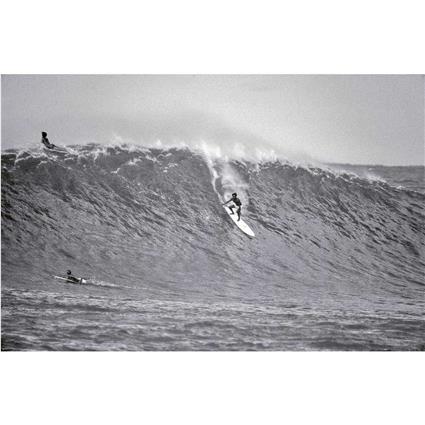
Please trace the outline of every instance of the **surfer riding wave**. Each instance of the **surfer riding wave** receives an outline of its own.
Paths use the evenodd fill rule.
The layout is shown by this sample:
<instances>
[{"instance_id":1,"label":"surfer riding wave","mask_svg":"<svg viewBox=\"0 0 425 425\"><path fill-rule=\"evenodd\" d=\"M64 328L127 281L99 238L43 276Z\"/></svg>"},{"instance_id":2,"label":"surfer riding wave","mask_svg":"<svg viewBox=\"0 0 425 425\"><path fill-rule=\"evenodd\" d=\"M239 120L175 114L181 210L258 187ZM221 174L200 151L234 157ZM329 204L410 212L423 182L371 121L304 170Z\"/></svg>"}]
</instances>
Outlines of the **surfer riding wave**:
<instances>
[{"instance_id":1,"label":"surfer riding wave","mask_svg":"<svg viewBox=\"0 0 425 425\"><path fill-rule=\"evenodd\" d=\"M226 202L221 205L225 205L231 202L233 202L233 204L228 207L231 211L232 216L234 213L233 209L236 208L237 208L238 220L236 221L240 221L241 215L241 209L242 203L238 197L237 198L237 193L233 193L231 198Z\"/></svg>"}]
</instances>

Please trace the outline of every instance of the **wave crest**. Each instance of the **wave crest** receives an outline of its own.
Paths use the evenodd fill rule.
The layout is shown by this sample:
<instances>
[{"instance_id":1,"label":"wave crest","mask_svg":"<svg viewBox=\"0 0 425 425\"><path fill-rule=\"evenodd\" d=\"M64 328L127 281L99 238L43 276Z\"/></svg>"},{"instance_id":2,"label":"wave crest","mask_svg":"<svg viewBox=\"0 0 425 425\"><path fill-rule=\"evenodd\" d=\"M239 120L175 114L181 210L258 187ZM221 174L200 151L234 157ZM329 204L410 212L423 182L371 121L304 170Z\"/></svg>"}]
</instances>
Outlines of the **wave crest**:
<instances>
[{"instance_id":1,"label":"wave crest","mask_svg":"<svg viewBox=\"0 0 425 425\"><path fill-rule=\"evenodd\" d=\"M238 280L247 285L260 281L311 283L317 285L332 285L342 282L362 288L366 285L392 289L400 287L400 281L413 286L420 284L424 264L423 193L391 186L382 179L360 177L351 171L297 165L287 161L231 159L204 144L196 151L179 148L92 145L68 147L66 152L24 151L8 151L2 154L2 226L5 262L11 269L21 266L24 254L31 272L51 273L51 268L67 267L70 262L85 267L95 274L105 272L135 280L185 281L185 290L196 291L199 285ZM236 190L243 203L243 215L258 236L252 241L246 240L227 218L219 203Z\"/></svg>"}]
</instances>

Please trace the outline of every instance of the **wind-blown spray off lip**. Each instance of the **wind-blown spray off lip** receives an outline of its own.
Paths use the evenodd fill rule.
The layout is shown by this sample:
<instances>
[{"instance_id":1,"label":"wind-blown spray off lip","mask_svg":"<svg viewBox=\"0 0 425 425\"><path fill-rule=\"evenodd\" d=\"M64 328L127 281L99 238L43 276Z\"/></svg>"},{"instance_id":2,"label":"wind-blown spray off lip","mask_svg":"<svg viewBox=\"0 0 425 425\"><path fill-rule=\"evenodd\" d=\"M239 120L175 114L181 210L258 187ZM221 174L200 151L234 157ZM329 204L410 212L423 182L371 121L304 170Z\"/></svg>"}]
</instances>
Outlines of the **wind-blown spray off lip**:
<instances>
[{"instance_id":1,"label":"wind-blown spray off lip","mask_svg":"<svg viewBox=\"0 0 425 425\"><path fill-rule=\"evenodd\" d=\"M220 148L215 148L214 150L208 149L208 145L204 141L201 151L211 174L211 184L214 191L217 195L221 203L226 199L229 199L232 192L238 192L239 196L245 201L244 205L249 206L248 187L248 183L244 181L238 173L236 169L232 167L230 160L227 156L222 157ZM217 185L221 190L217 190Z\"/></svg>"}]
</instances>

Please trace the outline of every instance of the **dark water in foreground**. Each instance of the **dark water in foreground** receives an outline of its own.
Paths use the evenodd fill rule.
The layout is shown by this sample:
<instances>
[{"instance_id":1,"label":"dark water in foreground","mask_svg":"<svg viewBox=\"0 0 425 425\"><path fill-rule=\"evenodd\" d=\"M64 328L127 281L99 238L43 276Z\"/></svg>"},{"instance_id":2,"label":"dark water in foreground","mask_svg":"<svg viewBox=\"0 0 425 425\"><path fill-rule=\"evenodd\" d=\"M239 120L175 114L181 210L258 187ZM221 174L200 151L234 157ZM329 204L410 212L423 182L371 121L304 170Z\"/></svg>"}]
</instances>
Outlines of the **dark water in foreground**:
<instances>
[{"instance_id":1,"label":"dark water in foreground","mask_svg":"<svg viewBox=\"0 0 425 425\"><path fill-rule=\"evenodd\" d=\"M382 167L330 166L326 168L302 168L288 163L272 162L257 164L206 158L186 150L164 150L90 145L70 148L67 154L48 153L38 150L23 152L10 151L2 153L2 350L425 350L424 289L424 167ZM244 217L256 234L256 239L248 239L235 227L221 207L218 196L236 190L244 203ZM89 279L89 285L76 285L51 279L52 274L63 274L67 268Z\"/></svg>"}]
</instances>

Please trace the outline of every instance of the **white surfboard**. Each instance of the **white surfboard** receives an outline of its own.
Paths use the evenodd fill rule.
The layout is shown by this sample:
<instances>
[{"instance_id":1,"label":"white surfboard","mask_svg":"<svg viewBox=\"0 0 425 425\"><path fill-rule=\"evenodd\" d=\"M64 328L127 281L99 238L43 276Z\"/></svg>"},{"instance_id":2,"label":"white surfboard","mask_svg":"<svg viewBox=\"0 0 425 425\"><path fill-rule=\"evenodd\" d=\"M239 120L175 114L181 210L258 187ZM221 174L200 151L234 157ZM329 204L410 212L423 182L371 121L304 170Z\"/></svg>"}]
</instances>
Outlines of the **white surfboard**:
<instances>
[{"instance_id":1,"label":"white surfboard","mask_svg":"<svg viewBox=\"0 0 425 425\"><path fill-rule=\"evenodd\" d=\"M64 154L68 153L68 150L66 148L62 148L58 147L54 148L51 149L44 146L43 148L45 152L51 152L60 154Z\"/></svg>"},{"instance_id":2,"label":"white surfboard","mask_svg":"<svg viewBox=\"0 0 425 425\"><path fill-rule=\"evenodd\" d=\"M231 215L231 209L226 206L224 206L224 208L227 213L240 230L250 237L255 237L254 233L248 225L241 219L238 222L238 216L236 212L236 208L234 209L235 213Z\"/></svg>"}]
</instances>

